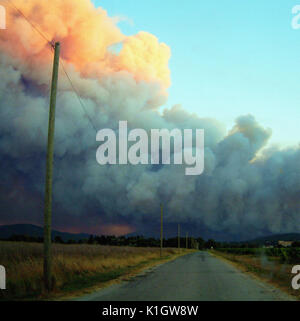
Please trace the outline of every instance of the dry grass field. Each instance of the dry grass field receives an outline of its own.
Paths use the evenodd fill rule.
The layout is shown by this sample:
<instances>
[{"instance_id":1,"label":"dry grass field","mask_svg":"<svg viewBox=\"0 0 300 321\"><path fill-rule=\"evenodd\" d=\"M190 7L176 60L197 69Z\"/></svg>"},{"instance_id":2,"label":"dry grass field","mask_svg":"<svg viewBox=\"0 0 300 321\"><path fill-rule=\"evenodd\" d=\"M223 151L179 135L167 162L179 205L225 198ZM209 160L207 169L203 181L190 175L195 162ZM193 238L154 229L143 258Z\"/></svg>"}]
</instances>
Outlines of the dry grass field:
<instances>
[{"instance_id":1,"label":"dry grass field","mask_svg":"<svg viewBox=\"0 0 300 321\"><path fill-rule=\"evenodd\" d=\"M53 282L54 286L53 293L68 293L111 280L130 272L133 268L142 267L152 262L159 262L163 259L168 259L178 255L177 249L169 248L163 250L163 258L161 259L159 253L159 248L118 247L112 246L90 245L85 244L81 245L71 245L53 244ZM43 245L36 243L4 242L0 242L0 264L6 267L7 290L0 292L0 299L28 299L45 298L42 279L43 273ZM184 249L180 254L185 254Z\"/></svg>"}]
</instances>

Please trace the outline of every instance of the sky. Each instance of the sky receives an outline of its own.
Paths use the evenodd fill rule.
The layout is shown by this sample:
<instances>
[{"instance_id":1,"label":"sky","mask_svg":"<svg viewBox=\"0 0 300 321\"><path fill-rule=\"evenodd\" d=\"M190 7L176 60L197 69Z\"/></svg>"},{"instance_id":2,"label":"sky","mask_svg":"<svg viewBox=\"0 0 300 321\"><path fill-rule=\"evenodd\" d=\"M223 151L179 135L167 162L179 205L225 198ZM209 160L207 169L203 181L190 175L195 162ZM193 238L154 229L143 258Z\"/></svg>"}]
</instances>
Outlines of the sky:
<instances>
[{"instance_id":1,"label":"sky","mask_svg":"<svg viewBox=\"0 0 300 321\"><path fill-rule=\"evenodd\" d=\"M282 147L299 144L300 95L299 84L300 62L300 30L295 30L290 26L293 17L292 8L299 2L288 0L264 1L259 0L243 1L232 0L210 1L187 0L187 1L161 0L95 0L94 4L105 9L110 16L120 17L119 27L127 35L132 35L141 30L152 33L169 46L172 53L169 65L171 72L171 87L169 91L168 107L177 104L183 104L184 108L201 116L215 118L225 123L228 129L232 127L236 118L241 115L252 113L263 126L271 128L273 132L269 144L278 144Z\"/></svg>"}]
</instances>

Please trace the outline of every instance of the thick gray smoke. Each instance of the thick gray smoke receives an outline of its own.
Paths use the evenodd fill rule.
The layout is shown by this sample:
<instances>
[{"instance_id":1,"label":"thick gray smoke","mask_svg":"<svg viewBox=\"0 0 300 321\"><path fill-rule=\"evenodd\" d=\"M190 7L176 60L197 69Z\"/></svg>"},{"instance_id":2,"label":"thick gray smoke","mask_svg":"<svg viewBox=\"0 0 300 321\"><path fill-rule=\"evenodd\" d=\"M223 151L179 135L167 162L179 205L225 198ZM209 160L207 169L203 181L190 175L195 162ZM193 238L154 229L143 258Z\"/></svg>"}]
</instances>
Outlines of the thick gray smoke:
<instances>
[{"instance_id":1,"label":"thick gray smoke","mask_svg":"<svg viewBox=\"0 0 300 321\"><path fill-rule=\"evenodd\" d=\"M284 150L264 149L272 131L260 127L252 114L239 117L231 131L227 133L224 126L216 120L199 117L186 111L179 104L159 113L159 108L166 103L166 95L159 82L148 79L137 79L140 70L136 67L136 75L128 70L128 63L122 55L120 62L104 53L106 61L103 65L106 71L99 75L99 63L93 75L93 60L88 66L86 73L76 71L71 62L65 66L84 103L87 112L97 130L108 127L117 130L119 120L127 120L129 128L158 129L162 128L205 129L205 172L200 176L185 176L185 165L154 166L150 165L128 165L100 166L96 160L96 151L99 145L96 141L96 133L79 103L64 74L60 73L56 115L54 181L54 222L61 228L93 231L98 234L106 231L100 227L110 224L122 226L126 225L143 232L159 223L159 204L164 203L165 225L180 223L206 235L218 235L224 238L249 238L270 233L297 232L300 225L300 148ZM44 179L48 118L49 86L51 75L51 54L41 45L36 45L38 37L20 17L13 15L24 28L19 29L15 41L6 36L0 37L0 146L1 172L0 199L1 209L0 224L19 222L41 222L43 214ZM77 68L81 61L80 41L89 44L89 40L70 36L67 28L58 36L64 39L69 48L62 53L65 61L75 50L78 55ZM130 50L131 41L136 41L134 48L144 54L143 38L154 44L155 52L163 51L164 55L170 55L165 46L159 47L154 38L144 33L127 42ZM105 24L111 23L101 10L96 12L104 17ZM123 40L118 31L115 31L115 42ZM95 61L100 58L92 50L87 52L90 57L93 52ZM151 65L142 66L152 75ZM122 62L127 68L114 67ZM168 78L167 72L163 69L164 80ZM145 63L138 57L134 63ZM158 60L157 68L165 63ZM94 9L88 4L89 12ZM60 23L66 23L63 16ZM78 47L72 44L78 40ZM129 52L131 59L136 58ZM81 0L86 5L89 1ZM204 111L206 106L199 106ZM59 31L53 31L53 36Z\"/></svg>"},{"instance_id":2,"label":"thick gray smoke","mask_svg":"<svg viewBox=\"0 0 300 321\"><path fill-rule=\"evenodd\" d=\"M205 128L205 172L200 176L186 176L182 165L169 165L153 169L151 165L130 165L100 166L96 161L95 155L98 145L95 140L96 134L72 92L68 90L63 74L57 105L55 143L55 165L54 198L59 215L86 217L86 211L92 211L104 221L124 222L140 224L158 220L159 204L164 202L166 222L191 224L215 232L247 238L267 233L292 232L297 231L300 224L299 207L300 177L300 149L283 150L264 150L258 158L257 154L266 143L272 133L260 126L251 115L239 117L232 131L227 135L222 126L216 120L199 118L188 113L181 106L165 109L162 115L151 105L162 99L155 85L135 82L129 74L121 77L112 75L98 83L82 79L73 74L89 114L97 128L117 128L119 120L128 120L130 128L183 128ZM48 111L48 88L29 79L2 54L0 62L1 77L0 90L0 127L1 169L3 180L2 191L6 196L1 215L3 220L35 220L40 207L33 207L34 202L41 202L36 195L43 199L44 169ZM21 179L23 183L23 199L18 198L24 208L21 212L13 211L17 201L11 194L16 192Z\"/></svg>"}]
</instances>

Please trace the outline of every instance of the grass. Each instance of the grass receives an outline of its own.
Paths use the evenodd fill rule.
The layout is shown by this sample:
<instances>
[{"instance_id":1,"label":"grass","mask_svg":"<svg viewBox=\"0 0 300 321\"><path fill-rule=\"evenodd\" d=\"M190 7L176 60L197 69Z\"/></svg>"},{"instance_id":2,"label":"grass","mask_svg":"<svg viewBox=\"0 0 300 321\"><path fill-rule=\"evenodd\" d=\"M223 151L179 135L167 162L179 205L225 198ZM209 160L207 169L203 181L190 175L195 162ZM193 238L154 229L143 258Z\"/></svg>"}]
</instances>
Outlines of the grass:
<instances>
[{"instance_id":1,"label":"grass","mask_svg":"<svg viewBox=\"0 0 300 321\"><path fill-rule=\"evenodd\" d=\"M221 252L238 255L253 255L261 257L275 257L280 258L281 263L299 264L300 262L300 248L292 247L288 248L219 248L218 251Z\"/></svg>"},{"instance_id":2,"label":"grass","mask_svg":"<svg viewBox=\"0 0 300 321\"><path fill-rule=\"evenodd\" d=\"M230 253L216 250L213 250L212 253L217 256L228 260L245 272L247 272L256 277L276 287L300 300L300 291L292 289L291 284L292 279L295 275L291 274L292 267L296 264L292 264L285 262L283 262L280 257L273 257L265 255L263 251L259 251L247 255L243 254Z\"/></svg>"},{"instance_id":3,"label":"grass","mask_svg":"<svg viewBox=\"0 0 300 321\"><path fill-rule=\"evenodd\" d=\"M90 245L85 244L79 245L73 245L53 244L52 249L53 256L52 271L54 288L49 298L43 288L43 245L36 243L6 242L0 242L0 264L6 268L7 290L0 292L0 299L9 300L38 299L54 298L91 287L103 284L109 281L145 268L150 265L154 265L165 260L172 259L179 255L177 249L169 248L163 250L163 258L160 258L160 253L159 248L144 248ZM189 252L188 251L181 251L180 256Z\"/></svg>"}]
</instances>

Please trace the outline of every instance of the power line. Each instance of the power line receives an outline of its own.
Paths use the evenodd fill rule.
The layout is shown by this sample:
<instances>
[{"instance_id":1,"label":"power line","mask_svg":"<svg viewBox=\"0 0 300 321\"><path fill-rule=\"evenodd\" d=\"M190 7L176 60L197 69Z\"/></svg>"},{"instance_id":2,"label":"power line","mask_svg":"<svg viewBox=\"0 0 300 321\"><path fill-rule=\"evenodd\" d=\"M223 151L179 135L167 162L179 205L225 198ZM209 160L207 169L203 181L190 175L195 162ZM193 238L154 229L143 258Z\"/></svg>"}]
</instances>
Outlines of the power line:
<instances>
[{"instance_id":1,"label":"power line","mask_svg":"<svg viewBox=\"0 0 300 321\"><path fill-rule=\"evenodd\" d=\"M61 65L64 72L68 80L69 81L72 88L76 95L81 106L89 121L91 125L97 134L97 130L92 121L92 120L88 114L85 105L83 103L82 98L81 100L80 96L77 91L68 74L64 65L63 61L61 59Z\"/></svg>"},{"instance_id":2,"label":"power line","mask_svg":"<svg viewBox=\"0 0 300 321\"><path fill-rule=\"evenodd\" d=\"M31 25L33 29L35 29L46 42L50 45L53 50L54 48L54 44L49 40L48 39L33 23L31 23L29 19L25 16L21 10L17 8L11 0L5 0L10 3L10 4L24 19Z\"/></svg>"},{"instance_id":3,"label":"power line","mask_svg":"<svg viewBox=\"0 0 300 321\"><path fill-rule=\"evenodd\" d=\"M75 93L82 108L84 113L87 117L91 125L95 131L96 132L98 131L92 121L91 117L88 115L87 110L74 85L72 82L70 77L67 72L63 62L61 58L60 60L62 67L63 70L71 86L71 87ZM22 11L15 6L11 0L5 0L8 1L13 8L27 21L36 32L38 32L41 37L51 46L51 50L55 49L54 48L54 45L36 26L32 23L31 22Z\"/></svg>"}]
</instances>

